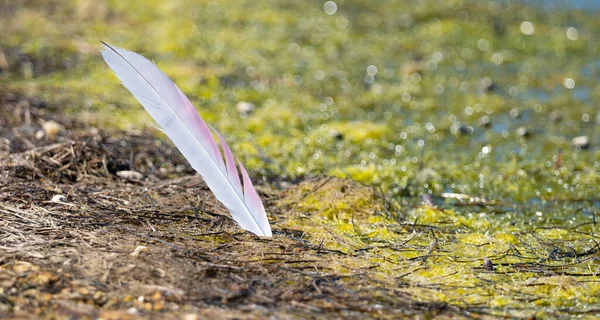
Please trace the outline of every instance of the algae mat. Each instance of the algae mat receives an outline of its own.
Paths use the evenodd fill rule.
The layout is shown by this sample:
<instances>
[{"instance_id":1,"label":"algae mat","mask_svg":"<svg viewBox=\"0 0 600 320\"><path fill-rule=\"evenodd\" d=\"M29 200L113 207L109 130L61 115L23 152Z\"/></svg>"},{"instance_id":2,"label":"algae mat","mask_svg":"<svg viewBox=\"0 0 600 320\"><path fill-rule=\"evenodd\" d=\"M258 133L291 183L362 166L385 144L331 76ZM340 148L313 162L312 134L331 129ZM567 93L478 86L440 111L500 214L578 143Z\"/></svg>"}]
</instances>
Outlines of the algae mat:
<instances>
[{"instance_id":1,"label":"algae mat","mask_svg":"<svg viewBox=\"0 0 600 320\"><path fill-rule=\"evenodd\" d=\"M598 146L598 23L593 13L552 6L543 8L510 1L351 1L306 2L184 1L126 3L114 1L37 1L0 1L0 133L1 171L0 312L4 317L111 318L144 317L298 318L497 317L595 317L600 311L598 226L600 150ZM98 39L134 50L154 60L191 98L205 119L224 133L258 185L274 229L274 239L260 239L239 230L171 144L150 125L149 118L101 62Z\"/></svg>"}]
</instances>

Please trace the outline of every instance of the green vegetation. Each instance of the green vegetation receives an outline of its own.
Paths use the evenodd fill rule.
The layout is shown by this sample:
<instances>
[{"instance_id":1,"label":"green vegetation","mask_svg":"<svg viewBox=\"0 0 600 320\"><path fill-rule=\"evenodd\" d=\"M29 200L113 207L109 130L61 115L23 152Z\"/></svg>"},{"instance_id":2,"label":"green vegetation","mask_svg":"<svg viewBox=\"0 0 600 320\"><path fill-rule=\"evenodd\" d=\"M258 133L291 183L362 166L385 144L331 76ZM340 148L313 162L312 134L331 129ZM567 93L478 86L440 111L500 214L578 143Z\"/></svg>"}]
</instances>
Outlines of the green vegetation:
<instances>
[{"instance_id":1,"label":"green vegetation","mask_svg":"<svg viewBox=\"0 0 600 320\"><path fill-rule=\"evenodd\" d=\"M600 303L597 214L600 207L600 141L598 101L600 97L599 21L595 14L570 10L547 11L512 1L441 0L399 1L338 0L336 12L316 1L149 1L139 2L78 0L65 1L37 0L25 5L3 4L0 47L0 86L39 96L73 116L107 130L131 130L150 125L149 117L104 65L98 53L100 40L135 51L155 61L186 93L206 120L219 129L256 179L266 184L285 183L312 176L347 177L374 189L377 199L364 189L356 199L344 197L339 181L310 193L314 185L306 186L307 195L290 193L280 203L298 212L298 219L286 222L286 227L303 230L310 241L354 255L331 266L341 273L374 266L380 280L405 287L419 300L437 300L456 305L485 305L499 312L518 308L517 316L535 313L535 308L574 308L585 311ZM498 273L487 273L480 269L484 256L494 260ZM256 109L243 115L235 107L240 100L252 103ZM590 146L573 145L572 138L586 135ZM422 195L430 195L436 207L422 206ZM318 219L304 219L303 215L316 215ZM355 253L363 247L364 258Z\"/></svg>"}]
</instances>

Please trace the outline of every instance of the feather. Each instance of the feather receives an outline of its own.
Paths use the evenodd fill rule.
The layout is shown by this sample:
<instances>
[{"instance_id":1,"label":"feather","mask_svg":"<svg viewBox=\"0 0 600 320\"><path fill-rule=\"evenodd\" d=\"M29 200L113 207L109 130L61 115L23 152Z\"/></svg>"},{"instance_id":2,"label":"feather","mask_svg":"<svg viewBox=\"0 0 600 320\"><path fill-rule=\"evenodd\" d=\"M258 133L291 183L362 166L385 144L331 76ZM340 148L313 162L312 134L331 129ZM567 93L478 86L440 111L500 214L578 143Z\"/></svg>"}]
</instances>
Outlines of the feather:
<instances>
[{"instance_id":1,"label":"feather","mask_svg":"<svg viewBox=\"0 0 600 320\"><path fill-rule=\"evenodd\" d=\"M137 99L157 123L160 129L169 137L195 170L200 174L218 200L224 204L241 227L260 236L272 236L270 226L262 202L241 162L233 156L231 150L220 133L205 123L189 100L173 82L151 62L137 53L111 46L103 42L104 48L101 52L103 58L123 84ZM212 133L218 138L221 148L217 145Z\"/></svg>"}]
</instances>

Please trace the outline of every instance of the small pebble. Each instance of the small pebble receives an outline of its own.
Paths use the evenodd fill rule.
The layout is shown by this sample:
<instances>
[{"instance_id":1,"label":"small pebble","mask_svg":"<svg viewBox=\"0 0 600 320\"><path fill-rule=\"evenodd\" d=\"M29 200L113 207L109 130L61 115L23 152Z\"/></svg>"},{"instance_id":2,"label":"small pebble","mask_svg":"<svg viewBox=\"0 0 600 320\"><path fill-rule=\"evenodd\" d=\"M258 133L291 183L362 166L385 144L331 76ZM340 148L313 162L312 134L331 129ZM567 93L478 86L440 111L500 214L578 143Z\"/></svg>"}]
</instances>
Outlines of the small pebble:
<instances>
[{"instance_id":1,"label":"small pebble","mask_svg":"<svg viewBox=\"0 0 600 320\"><path fill-rule=\"evenodd\" d=\"M160 268L156 268L152 270L152 275L159 278L164 278L166 275L166 271Z\"/></svg>"},{"instance_id":2,"label":"small pebble","mask_svg":"<svg viewBox=\"0 0 600 320\"><path fill-rule=\"evenodd\" d=\"M516 118L520 117L521 113L520 112L517 108L512 108L509 113L510 117L514 119L516 119Z\"/></svg>"},{"instance_id":3,"label":"small pebble","mask_svg":"<svg viewBox=\"0 0 600 320\"><path fill-rule=\"evenodd\" d=\"M560 122L563 118L563 116L561 112L559 111L552 111L548 116L550 121L554 123L556 123Z\"/></svg>"},{"instance_id":4,"label":"small pebble","mask_svg":"<svg viewBox=\"0 0 600 320\"><path fill-rule=\"evenodd\" d=\"M241 115L246 116L251 114L255 109L255 105L252 103L244 101L241 101L236 104L236 108Z\"/></svg>"},{"instance_id":5,"label":"small pebble","mask_svg":"<svg viewBox=\"0 0 600 320\"><path fill-rule=\"evenodd\" d=\"M64 195L58 194L52 197L50 201L54 203L65 203L67 202L67 198Z\"/></svg>"},{"instance_id":6,"label":"small pebble","mask_svg":"<svg viewBox=\"0 0 600 320\"><path fill-rule=\"evenodd\" d=\"M489 258L485 257L483 260L483 268L487 271L494 271L495 267L493 263Z\"/></svg>"},{"instance_id":7,"label":"small pebble","mask_svg":"<svg viewBox=\"0 0 600 320\"><path fill-rule=\"evenodd\" d=\"M590 144L590 142L589 137L584 135L585 136L579 136L572 139L572 144L576 147L578 147L582 149L586 149L589 148Z\"/></svg>"},{"instance_id":8,"label":"small pebble","mask_svg":"<svg viewBox=\"0 0 600 320\"><path fill-rule=\"evenodd\" d=\"M42 130L38 130L35 134L35 138L38 140L42 140L46 135L44 131Z\"/></svg>"},{"instance_id":9,"label":"small pebble","mask_svg":"<svg viewBox=\"0 0 600 320\"><path fill-rule=\"evenodd\" d=\"M139 181L143 179L143 175L140 173L136 171L129 170L125 170L123 171L119 171L115 174L119 177L125 180L134 181Z\"/></svg>"},{"instance_id":10,"label":"small pebble","mask_svg":"<svg viewBox=\"0 0 600 320\"><path fill-rule=\"evenodd\" d=\"M101 305L105 303L107 300L107 299L104 293L100 291L98 291L94 293L93 297L93 301L97 304Z\"/></svg>"},{"instance_id":11,"label":"small pebble","mask_svg":"<svg viewBox=\"0 0 600 320\"><path fill-rule=\"evenodd\" d=\"M84 295L88 295L90 294L90 290L88 288L84 287L79 287L78 289L77 287L77 292L81 295L86 296Z\"/></svg>"},{"instance_id":12,"label":"small pebble","mask_svg":"<svg viewBox=\"0 0 600 320\"><path fill-rule=\"evenodd\" d=\"M186 320L197 320L199 319L197 315L195 314L187 314L183 316L183 319Z\"/></svg>"},{"instance_id":13,"label":"small pebble","mask_svg":"<svg viewBox=\"0 0 600 320\"><path fill-rule=\"evenodd\" d=\"M517 135L523 137L527 137L532 135L533 133L533 129L526 127L519 127L516 131Z\"/></svg>"},{"instance_id":14,"label":"small pebble","mask_svg":"<svg viewBox=\"0 0 600 320\"><path fill-rule=\"evenodd\" d=\"M146 252L148 251L147 247L143 246L137 246L134 251L130 253L130 256L135 257L139 256L141 252Z\"/></svg>"},{"instance_id":15,"label":"small pebble","mask_svg":"<svg viewBox=\"0 0 600 320\"><path fill-rule=\"evenodd\" d=\"M483 90L488 91L493 91L497 89L497 86L490 77L485 77L480 80L480 86Z\"/></svg>"},{"instance_id":16,"label":"small pebble","mask_svg":"<svg viewBox=\"0 0 600 320\"><path fill-rule=\"evenodd\" d=\"M64 129L60 124L54 121L50 120L51 121L46 121L42 123L42 128L45 133L46 136L50 139L55 139L57 135L63 131Z\"/></svg>"},{"instance_id":17,"label":"small pebble","mask_svg":"<svg viewBox=\"0 0 600 320\"><path fill-rule=\"evenodd\" d=\"M487 116L482 116L479 120L479 125L483 127L489 127L491 125L491 121L489 117L486 115Z\"/></svg>"},{"instance_id":18,"label":"small pebble","mask_svg":"<svg viewBox=\"0 0 600 320\"><path fill-rule=\"evenodd\" d=\"M468 135L472 133L473 133L473 128L464 124L460 122L456 122L452 124L450 128L450 132L454 135Z\"/></svg>"},{"instance_id":19,"label":"small pebble","mask_svg":"<svg viewBox=\"0 0 600 320\"><path fill-rule=\"evenodd\" d=\"M344 139L344 135L340 132L336 130L331 130L330 133L334 139L338 140L342 140Z\"/></svg>"}]
</instances>

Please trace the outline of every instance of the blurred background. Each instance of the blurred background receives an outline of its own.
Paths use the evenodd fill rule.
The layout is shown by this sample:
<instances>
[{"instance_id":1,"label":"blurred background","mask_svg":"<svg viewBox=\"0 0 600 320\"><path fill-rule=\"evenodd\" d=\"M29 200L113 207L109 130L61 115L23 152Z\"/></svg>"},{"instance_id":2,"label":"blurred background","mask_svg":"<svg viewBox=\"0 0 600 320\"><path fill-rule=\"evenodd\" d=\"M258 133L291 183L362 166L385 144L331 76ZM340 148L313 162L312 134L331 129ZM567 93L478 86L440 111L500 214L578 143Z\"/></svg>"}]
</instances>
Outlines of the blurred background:
<instances>
[{"instance_id":1,"label":"blurred background","mask_svg":"<svg viewBox=\"0 0 600 320\"><path fill-rule=\"evenodd\" d=\"M379 188L400 203L419 203L425 194L437 202L443 193L469 194L510 203L538 204L547 201L587 202L598 207L600 154L598 136L600 88L598 82L600 74L598 1L497 1L461 0L369 1L346 0L326 1L115 1L83 0L58 1L46 0L14 1L0 0L0 87L40 98L72 117L104 130L136 130L151 126L149 117L112 74L99 56L100 41L135 51L153 60L187 94L205 119L222 132L256 178L279 188L314 174L343 176Z\"/></svg>"}]
</instances>

